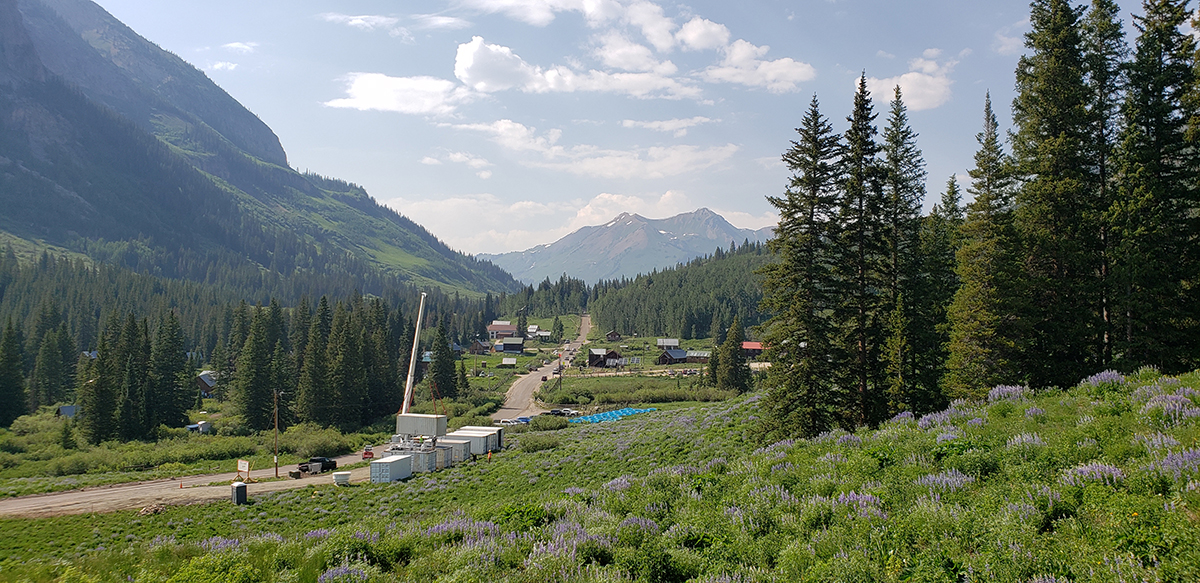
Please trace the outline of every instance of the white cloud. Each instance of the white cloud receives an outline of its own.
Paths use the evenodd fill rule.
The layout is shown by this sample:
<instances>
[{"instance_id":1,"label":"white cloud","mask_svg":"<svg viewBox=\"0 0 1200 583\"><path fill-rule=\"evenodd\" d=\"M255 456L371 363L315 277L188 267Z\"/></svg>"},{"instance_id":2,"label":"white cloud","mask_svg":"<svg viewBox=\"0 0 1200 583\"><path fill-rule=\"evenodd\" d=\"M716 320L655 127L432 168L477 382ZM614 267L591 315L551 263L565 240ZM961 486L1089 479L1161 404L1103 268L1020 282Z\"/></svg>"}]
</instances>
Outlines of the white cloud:
<instances>
[{"instance_id":1,"label":"white cloud","mask_svg":"<svg viewBox=\"0 0 1200 583\"><path fill-rule=\"evenodd\" d=\"M259 45L257 42L234 42L222 45L222 48L232 51L245 54L254 52Z\"/></svg>"},{"instance_id":2,"label":"white cloud","mask_svg":"<svg viewBox=\"0 0 1200 583\"><path fill-rule=\"evenodd\" d=\"M700 50L722 48L729 44L730 31L723 25L699 17L695 17L682 27L675 37L685 49L694 50Z\"/></svg>"},{"instance_id":3,"label":"white cloud","mask_svg":"<svg viewBox=\"0 0 1200 583\"><path fill-rule=\"evenodd\" d=\"M1002 28L995 32L994 37L993 50L1002 55L1015 55L1020 53L1024 47L1024 31L1029 28L1029 20L1026 19Z\"/></svg>"},{"instance_id":4,"label":"white cloud","mask_svg":"<svg viewBox=\"0 0 1200 583\"><path fill-rule=\"evenodd\" d=\"M940 63L934 59L942 53L937 49L929 49L924 52L925 57L909 60L910 72L898 76L883 79L867 78L867 85L873 96L882 101L890 101L893 95L893 87L900 86L905 104L913 111L918 111L936 108L947 102L952 95L951 86L953 82L949 76L957 64L957 60Z\"/></svg>"},{"instance_id":5,"label":"white cloud","mask_svg":"<svg viewBox=\"0 0 1200 583\"><path fill-rule=\"evenodd\" d=\"M482 37L475 36L471 42L459 45L456 58L455 76L464 83L478 91L489 92L517 89L531 93L572 92L604 92L621 93L640 98L677 98L699 96L699 89L686 85L659 72L636 72L612 73L594 70L579 72L560 65L546 69L529 64L507 47L486 43ZM658 68L663 71L670 70L675 66L662 63Z\"/></svg>"},{"instance_id":6,"label":"white cloud","mask_svg":"<svg viewBox=\"0 0 1200 583\"><path fill-rule=\"evenodd\" d=\"M673 20L665 16L661 6L644 0L632 2L625 10L622 20L627 23L640 29L645 38L660 52L668 52L673 49L676 41L673 32L677 26Z\"/></svg>"},{"instance_id":7,"label":"white cloud","mask_svg":"<svg viewBox=\"0 0 1200 583\"><path fill-rule=\"evenodd\" d=\"M684 192L669 190L662 194L633 195L602 193L594 197L578 210L568 222L568 233L586 226L592 226L605 224L621 213L631 213L654 219L666 218L696 209L695 205Z\"/></svg>"},{"instance_id":8,"label":"white cloud","mask_svg":"<svg viewBox=\"0 0 1200 583\"><path fill-rule=\"evenodd\" d=\"M654 58L649 48L631 41L617 31L612 31L598 38L600 45L595 48L593 52L598 59L608 67L630 71L652 71L665 76L673 75L677 70L674 64L669 61L661 62Z\"/></svg>"},{"instance_id":9,"label":"white cloud","mask_svg":"<svg viewBox=\"0 0 1200 583\"><path fill-rule=\"evenodd\" d=\"M439 193L422 200L398 199L382 201L386 205L396 209L428 229L452 247L471 253L496 253L514 250L521 250L557 239L573 230L567 222L585 202L581 200L542 202L527 200L508 202L490 193L445 195ZM548 230L547 225L560 225Z\"/></svg>"},{"instance_id":10,"label":"white cloud","mask_svg":"<svg viewBox=\"0 0 1200 583\"><path fill-rule=\"evenodd\" d=\"M454 30L466 28L471 26L470 21L455 17L436 15L414 15L410 17L421 29L437 29Z\"/></svg>"},{"instance_id":11,"label":"white cloud","mask_svg":"<svg viewBox=\"0 0 1200 583\"><path fill-rule=\"evenodd\" d=\"M394 17L378 15L351 15L336 13L324 13L319 16L326 21L332 23L341 24L368 31L380 29L389 30L395 27L399 23L399 19Z\"/></svg>"},{"instance_id":12,"label":"white cloud","mask_svg":"<svg viewBox=\"0 0 1200 583\"><path fill-rule=\"evenodd\" d=\"M653 179L681 175L705 169L727 161L739 148L732 144L703 148L688 145L642 148L627 150L602 149L594 146L582 145L568 147L557 144L562 134L561 130L554 129L539 135L535 129L510 120L500 120L489 124L461 124L449 126L457 129L481 132L490 136L494 142L511 151L541 154L540 158L528 158L522 163L527 166L557 170L579 175L616 179L645 178Z\"/></svg>"},{"instance_id":13,"label":"white cloud","mask_svg":"<svg viewBox=\"0 0 1200 583\"><path fill-rule=\"evenodd\" d=\"M735 83L753 87L763 87L774 93L779 93L798 90L797 84L815 78L816 72L811 65L788 58L783 58L771 61L761 59L769 50L768 46L756 46L744 40L739 39L724 49L725 57L720 65L707 68L702 74L705 79L714 82Z\"/></svg>"},{"instance_id":14,"label":"white cloud","mask_svg":"<svg viewBox=\"0 0 1200 583\"><path fill-rule=\"evenodd\" d=\"M485 159L475 157L469 154L461 152L452 152L447 157L451 162L462 163L474 169L481 169L493 165Z\"/></svg>"},{"instance_id":15,"label":"white cloud","mask_svg":"<svg viewBox=\"0 0 1200 583\"><path fill-rule=\"evenodd\" d=\"M772 212L768 212L761 215L755 215L743 211L713 208L714 212L720 215L737 228L758 230L767 227L773 227L777 226L779 221L778 215Z\"/></svg>"},{"instance_id":16,"label":"white cloud","mask_svg":"<svg viewBox=\"0 0 1200 583\"><path fill-rule=\"evenodd\" d=\"M772 170L786 167L780 156L770 156L768 157L761 157L753 160L765 169Z\"/></svg>"},{"instance_id":17,"label":"white cloud","mask_svg":"<svg viewBox=\"0 0 1200 583\"><path fill-rule=\"evenodd\" d=\"M656 121L639 121L626 119L622 123L623 127L630 128L642 128L662 132L673 132L675 137L681 137L686 136L688 128L715 121L705 117L698 116L687 119L675 119Z\"/></svg>"},{"instance_id":18,"label":"white cloud","mask_svg":"<svg viewBox=\"0 0 1200 583\"><path fill-rule=\"evenodd\" d=\"M231 71L235 70L239 65L235 63L222 61L223 62L217 62L211 65L210 69L216 71Z\"/></svg>"},{"instance_id":19,"label":"white cloud","mask_svg":"<svg viewBox=\"0 0 1200 583\"><path fill-rule=\"evenodd\" d=\"M430 156L426 156L421 159L420 163L426 165L440 165L443 163L439 159Z\"/></svg>"},{"instance_id":20,"label":"white cloud","mask_svg":"<svg viewBox=\"0 0 1200 583\"><path fill-rule=\"evenodd\" d=\"M457 105L470 100L472 96L468 90L451 81L426 76L410 77L393 77L376 73L351 73L345 77L347 97L324 102L328 107L384 111L414 114L448 115L454 111Z\"/></svg>"},{"instance_id":21,"label":"white cloud","mask_svg":"<svg viewBox=\"0 0 1200 583\"><path fill-rule=\"evenodd\" d=\"M477 172L477 176L481 178L482 179L487 179L491 177L493 173L489 170L482 170L484 171Z\"/></svg>"},{"instance_id":22,"label":"white cloud","mask_svg":"<svg viewBox=\"0 0 1200 583\"><path fill-rule=\"evenodd\" d=\"M461 5L486 13L502 13L510 18L535 26L546 26L555 19L556 13L572 11L580 13L585 17L590 25L595 26L612 19L620 14L621 6L614 0L462 0Z\"/></svg>"}]
</instances>

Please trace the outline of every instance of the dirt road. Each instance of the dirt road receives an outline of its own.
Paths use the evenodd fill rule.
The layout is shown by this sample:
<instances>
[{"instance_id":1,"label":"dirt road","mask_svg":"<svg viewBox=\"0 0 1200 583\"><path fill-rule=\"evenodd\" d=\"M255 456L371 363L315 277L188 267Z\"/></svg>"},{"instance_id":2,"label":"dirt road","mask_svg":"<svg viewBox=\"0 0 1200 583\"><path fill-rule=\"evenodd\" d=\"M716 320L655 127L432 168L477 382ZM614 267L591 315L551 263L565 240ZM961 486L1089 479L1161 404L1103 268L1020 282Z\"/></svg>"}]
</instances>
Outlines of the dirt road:
<instances>
[{"instance_id":1,"label":"dirt road","mask_svg":"<svg viewBox=\"0 0 1200 583\"><path fill-rule=\"evenodd\" d=\"M545 411L534 403L533 395L541 384L541 377L551 378L554 367L558 365L559 361L554 359L551 364L542 367L516 380L506 394L505 405L490 417L495 420L516 418L522 416L531 416ZM566 351L572 354L580 349L586 341L587 336L591 328L590 316L586 314L582 316L579 336L567 345ZM564 366L569 366L568 358L564 358Z\"/></svg>"},{"instance_id":2,"label":"dirt road","mask_svg":"<svg viewBox=\"0 0 1200 583\"><path fill-rule=\"evenodd\" d=\"M156 505L178 505L231 499L230 482L237 476L236 472L122 484L46 494L0 499L0 516L36 518L70 514L100 513L144 508ZM280 466L280 475L285 478L279 481L247 484L247 492L249 496L270 492L299 488L315 484L332 484L333 479L330 472L297 480L287 478L287 471L295 469L294 465ZM351 470L351 482L368 481L371 469L365 467ZM361 461L361 453L335 458L340 467ZM251 471L251 477L255 479L274 478L274 466L267 469Z\"/></svg>"}]
</instances>

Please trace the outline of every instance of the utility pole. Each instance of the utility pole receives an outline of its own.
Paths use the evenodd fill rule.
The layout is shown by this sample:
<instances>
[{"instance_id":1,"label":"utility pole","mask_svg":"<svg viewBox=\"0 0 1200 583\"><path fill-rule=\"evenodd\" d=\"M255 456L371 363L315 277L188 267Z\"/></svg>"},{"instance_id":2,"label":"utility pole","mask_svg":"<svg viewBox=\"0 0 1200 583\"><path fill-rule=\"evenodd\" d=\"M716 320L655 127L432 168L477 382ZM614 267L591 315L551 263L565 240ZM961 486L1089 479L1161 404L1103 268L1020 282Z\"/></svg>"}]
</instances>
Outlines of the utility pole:
<instances>
[{"instance_id":1,"label":"utility pole","mask_svg":"<svg viewBox=\"0 0 1200 583\"><path fill-rule=\"evenodd\" d=\"M278 408L279 392L277 389L273 389L274 403L274 455L275 477L279 478L278 465Z\"/></svg>"}]
</instances>

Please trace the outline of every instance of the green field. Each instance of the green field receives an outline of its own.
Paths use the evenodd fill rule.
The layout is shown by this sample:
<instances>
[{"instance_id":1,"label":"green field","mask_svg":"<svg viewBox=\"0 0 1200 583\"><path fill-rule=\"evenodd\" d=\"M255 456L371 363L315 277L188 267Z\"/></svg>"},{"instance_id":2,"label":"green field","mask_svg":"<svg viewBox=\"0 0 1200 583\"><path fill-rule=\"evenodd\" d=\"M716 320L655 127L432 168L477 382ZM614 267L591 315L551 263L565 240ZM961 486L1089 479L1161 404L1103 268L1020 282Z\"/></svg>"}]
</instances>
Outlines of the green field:
<instances>
[{"instance_id":1,"label":"green field","mask_svg":"<svg viewBox=\"0 0 1200 583\"><path fill-rule=\"evenodd\" d=\"M132 513L0 521L0 580L11 581L615 581L1179 581L1200 581L1200 538L1196 537L1200 496L1200 375L1166 378L1147 370L1127 379L1099 378L1068 391L1037 394L1016 387L997 391L985 402L957 402L944 411L918 418L899 416L876 430L835 431L810 439L757 444L760 394L642 414L622 421L513 435L506 450L497 457L391 485L321 486L257 497L241 508L224 503L176 508L141 518Z\"/></svg>"}]
</instances>

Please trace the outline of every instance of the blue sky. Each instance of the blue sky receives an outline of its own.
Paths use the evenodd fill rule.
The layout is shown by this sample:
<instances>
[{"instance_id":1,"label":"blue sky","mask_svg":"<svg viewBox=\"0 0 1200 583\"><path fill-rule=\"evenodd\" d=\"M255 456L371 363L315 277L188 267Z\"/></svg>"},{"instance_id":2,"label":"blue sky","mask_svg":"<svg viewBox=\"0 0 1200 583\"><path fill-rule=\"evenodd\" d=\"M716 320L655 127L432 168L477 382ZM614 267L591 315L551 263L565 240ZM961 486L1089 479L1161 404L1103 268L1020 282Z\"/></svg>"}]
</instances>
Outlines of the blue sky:
<instances>
[{"instance_id":1,"label":"blue sky","mask_svg":"<svg viewBox=\"0 0 1200 583\"><path fill-rule=\"evenodd\" d=\"M1028 3L1009 0L832 0L668 3L643 0L365 0L357 1L99 0L99 4L145 37L194 64L275 130L295 167L361 184L379 201L412 218L455 248L472 253L518 250L550 242L582 226L604 223L622 211L662 218L701 207L713 208L739 227L760 228L776 222L766 196L782 193L788 173L779 160L814 92L837 130L844 129L858 75L866 73L883 126L893 85L900 84L929 169L927 208L938 199L950 174L963 176L972 163L985 92L991 90L1002 127L1008 128L1014 70L1028 26ZM1123 21L1141 4L1125 0Z\"/></svg>"}]
</instances>

